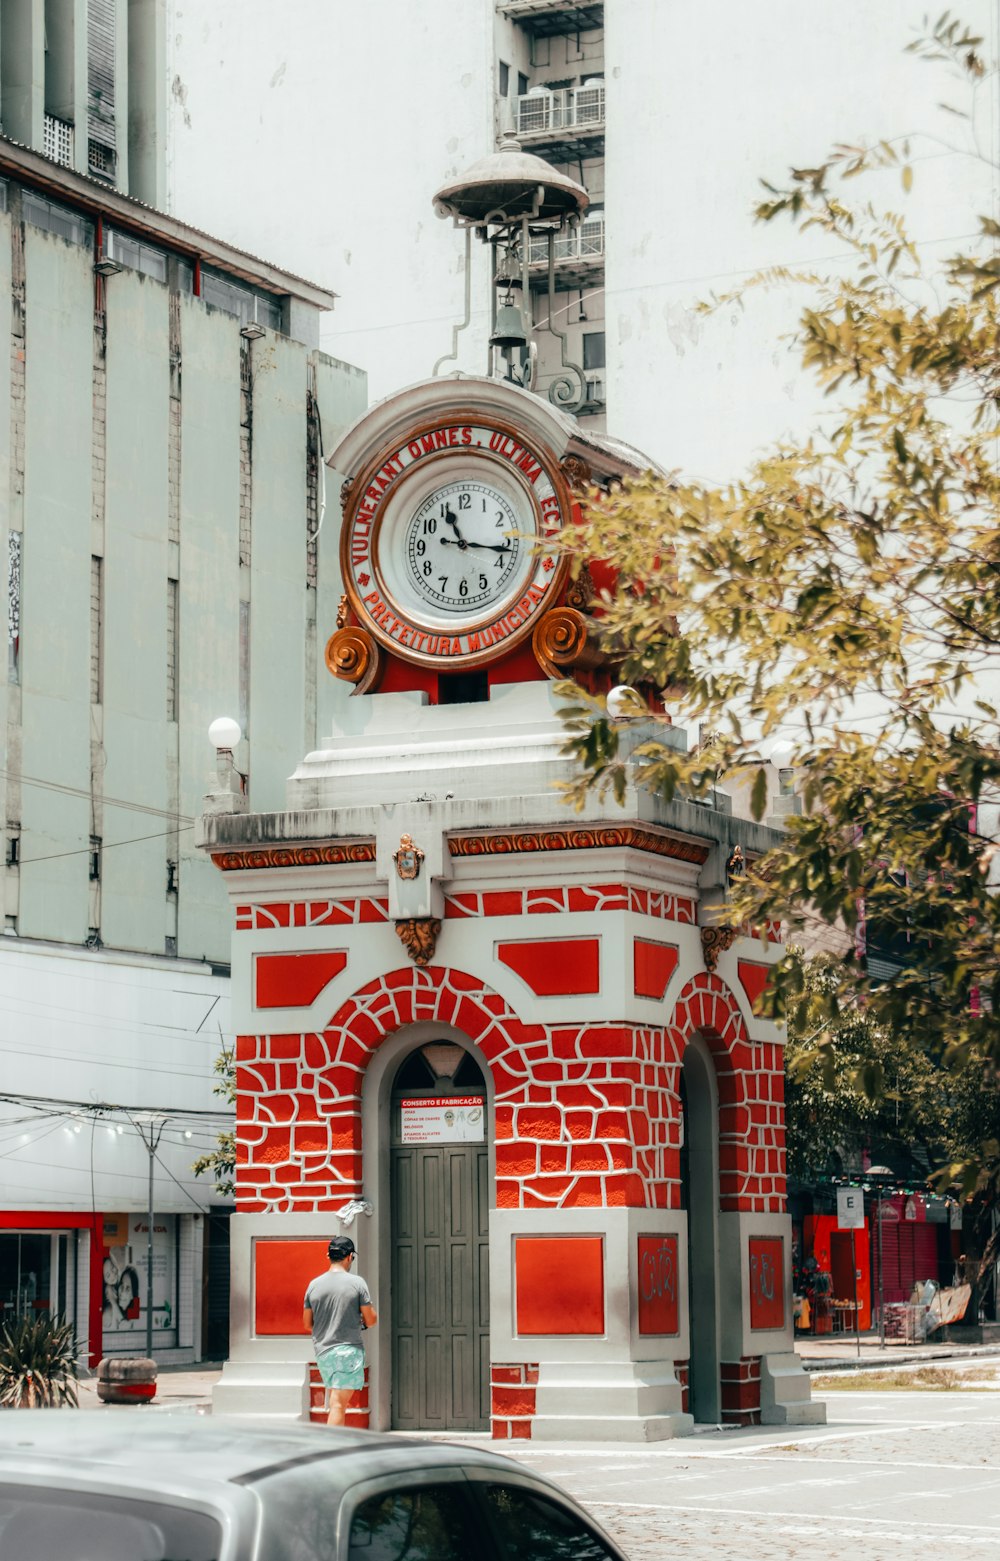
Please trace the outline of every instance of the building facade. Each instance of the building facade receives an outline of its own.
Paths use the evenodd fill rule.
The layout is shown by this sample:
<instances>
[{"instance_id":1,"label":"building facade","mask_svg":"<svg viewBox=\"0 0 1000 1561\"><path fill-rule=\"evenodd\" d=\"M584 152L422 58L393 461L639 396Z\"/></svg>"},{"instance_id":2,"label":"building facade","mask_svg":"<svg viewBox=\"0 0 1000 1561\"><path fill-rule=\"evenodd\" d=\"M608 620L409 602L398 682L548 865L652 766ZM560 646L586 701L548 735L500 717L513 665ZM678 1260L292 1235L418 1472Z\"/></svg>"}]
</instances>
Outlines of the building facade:
<instances>
[{"instance_id":1,"label":"building facade","mask_svg":"<svg viewBox=\"0 0 1000 1561\"><path fill-rule=\"evenodd\" d=\"M1 674L4 928L0 959L5 1065L0 1121L6 1163L0 1220L1 1314L50 1309L73 1319L85 1358L145 1348L151 1171L153 1192L153 1345L158 1358L181 1360L225 1352L229 1203L190 1170L232 1116L213 1090L215 1057L231 1045L228 914L217 874L192 845L192 824L214 760L206 729L222 713L240 720L239 783L264 808L283 797L287 753L312 744L330 722L331 691L317 684L314 663L336 609L340 573L325 516L322 453L366 404L365 376L318 351L318 321L334 295L168 217L97 177L30 147L0 138L0 319L9 369L0 379L0 484L8 581L8 643ZM41 7L10 5L2 15L2 113L6 127L24 26L35 28ZM61 36L44 7L51 54Z\"/></svg>"}]
</instances>

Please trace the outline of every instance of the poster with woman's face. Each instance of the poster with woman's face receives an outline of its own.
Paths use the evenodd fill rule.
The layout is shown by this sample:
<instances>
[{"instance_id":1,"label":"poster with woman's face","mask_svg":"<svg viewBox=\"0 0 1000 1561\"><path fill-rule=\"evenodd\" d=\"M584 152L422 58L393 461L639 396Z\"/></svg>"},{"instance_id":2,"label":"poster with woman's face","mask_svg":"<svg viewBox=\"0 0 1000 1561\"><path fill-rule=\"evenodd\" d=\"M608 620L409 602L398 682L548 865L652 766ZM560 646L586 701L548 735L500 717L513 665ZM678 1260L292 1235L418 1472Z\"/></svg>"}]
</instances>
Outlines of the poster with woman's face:
<instances>
[{"instance_id":1,"label":"poster with woman's face","mask_svg":"<svg viewBox=\"0 0 1000 1561\"><path fill-rule=\"evenodd\" d=\"M128 1234L130 1240L105 1246L103 1262L103 1292L102 1319L105 1334L124 1334L146 1330L147 1243L148 1222L145 1216L118 1217L116 1233ZM164 1217L155 1221L153 1236L153 1326L157 1331L173 1327L175 1312L175 1235L173 1217Z\"/></svg>"}]
</instances>

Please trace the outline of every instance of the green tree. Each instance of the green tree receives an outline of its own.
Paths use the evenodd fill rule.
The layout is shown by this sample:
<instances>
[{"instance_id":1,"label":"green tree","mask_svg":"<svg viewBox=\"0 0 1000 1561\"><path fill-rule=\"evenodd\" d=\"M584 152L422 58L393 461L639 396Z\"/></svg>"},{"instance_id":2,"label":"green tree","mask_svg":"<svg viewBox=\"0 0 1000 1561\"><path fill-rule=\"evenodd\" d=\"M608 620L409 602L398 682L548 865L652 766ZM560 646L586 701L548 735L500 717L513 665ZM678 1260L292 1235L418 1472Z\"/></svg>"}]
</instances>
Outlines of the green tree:
<instances>
[{"instance_id":1,"label":"green tree","mask_svg":"<svg viewBox=\"0 0 1000 1561\"><path fill-rule=\"evenodd\" d=\"M807 291L795 338L803 363L830 396L830 412L804 443L780 445L727 488L649 475L593 500L583 525L562 540L578 570L590 559L608 560L619 582L600 602L600 632L626 683L666 699L674 722L713 731L711 743L687 755L664 743L657 725L611 721L602 701L566 683L568 748L582 763L567 796L579 805L592 786L623 795L626 773L663 798L705 795L720 773L749 781L752 811L762 817L767 796L766 744L778 734L793 741L804 809L778 846L752 865L733 901L734 921L778 919L803 936L818 924L855 933L862 913L911 955L893 978L874 983L860 955L848 952L821 993L807 990L801 960L783 962L768 1000L827 1048L845 1011L861 1005L884 1032L979 1079L1000 1060L1000 901L989 882L996 845L976 830L976 804L1000 795L1000 719L988 691L1000 672L1000 350L998 224L985 217L971 249L929 269L898 215L847 199L859 174L897 169L906 190L913 182L906 144L885 144L836 148L819 167L793 170L783 187L768 187L757 217L824 233L854 259L834 276L771 274L757 283L799 281ZM915 51L950 63L973 94L995 76L976 37L947 15ZM985 1141L965 1158L988 1177L996 1174Z\"/></svg>"},{"instance_id":2,"label":"green tree","mask_svg":"<svg viewBox=\"0 0 1000 1561\"><path fill-rule=\"evenodd\" d=\"M223 1130L217 1136L216 1148L197 1159L191 1168L196 1176L212 1173L216 1190L222 1197L233 1197L235 1189L236 1158L234 1130ZM213 1087L213 1093L225 1100L228 1105L235 1105L236 1098L235 1065L234 1053L225 1047L214 1063L216 1081Z\"/></svg>"}]
</instances>

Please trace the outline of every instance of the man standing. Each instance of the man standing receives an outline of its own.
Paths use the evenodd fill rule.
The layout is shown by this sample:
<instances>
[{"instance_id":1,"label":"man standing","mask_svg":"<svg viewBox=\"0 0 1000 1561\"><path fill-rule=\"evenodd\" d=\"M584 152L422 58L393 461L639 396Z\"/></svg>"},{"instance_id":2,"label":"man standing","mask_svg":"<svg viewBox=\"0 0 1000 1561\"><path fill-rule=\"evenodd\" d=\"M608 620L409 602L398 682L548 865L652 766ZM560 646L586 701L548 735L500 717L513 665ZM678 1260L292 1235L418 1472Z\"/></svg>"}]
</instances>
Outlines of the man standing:
<instances>
[{"instance_id":1,"label":"man standing","mask_svg":"<svg viewBox=\"0 0 1000 1561\"><path fill-rule=\"evenodd\" d=\"M311 1332L316 1359L328 1396L328 1425L344 1426L347 1407L354 1392L363 1387L365 1356L361 1330L375 1326L377 1318L366 1282L351 1272L356 1253L352 1238L341 1236L332 1238L328 1246L329 1270L311 1281L306 1291L303 1318L304 1329Z\"/></svg>"}]
</instances>

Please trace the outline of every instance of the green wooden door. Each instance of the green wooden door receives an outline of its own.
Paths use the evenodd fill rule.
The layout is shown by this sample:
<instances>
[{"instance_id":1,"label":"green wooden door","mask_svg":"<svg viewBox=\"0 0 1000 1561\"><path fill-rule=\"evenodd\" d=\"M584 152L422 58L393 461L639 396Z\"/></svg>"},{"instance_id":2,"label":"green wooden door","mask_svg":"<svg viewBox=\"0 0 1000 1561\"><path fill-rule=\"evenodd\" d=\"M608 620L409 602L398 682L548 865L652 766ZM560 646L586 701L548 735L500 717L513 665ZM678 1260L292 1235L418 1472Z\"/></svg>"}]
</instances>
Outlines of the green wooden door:
<instances>
[{"instance_id":1,"label":"green wooden door","mask_svg":"<svg viewBox=\"0 0 1000 1561\"><path fill-rule=\"evenodd\" d=\"M488 1151L485 1144L436 1144L432 1146L394 1146L391 1151L392 1224L392 1425L405 1430L477 1430L489 1427Z\"/></svg>"}]
</instances>

